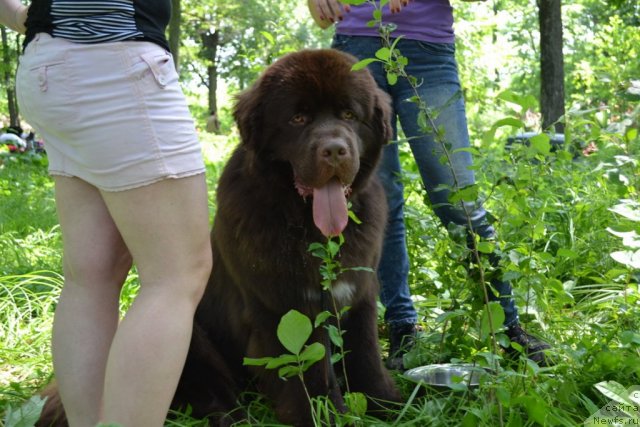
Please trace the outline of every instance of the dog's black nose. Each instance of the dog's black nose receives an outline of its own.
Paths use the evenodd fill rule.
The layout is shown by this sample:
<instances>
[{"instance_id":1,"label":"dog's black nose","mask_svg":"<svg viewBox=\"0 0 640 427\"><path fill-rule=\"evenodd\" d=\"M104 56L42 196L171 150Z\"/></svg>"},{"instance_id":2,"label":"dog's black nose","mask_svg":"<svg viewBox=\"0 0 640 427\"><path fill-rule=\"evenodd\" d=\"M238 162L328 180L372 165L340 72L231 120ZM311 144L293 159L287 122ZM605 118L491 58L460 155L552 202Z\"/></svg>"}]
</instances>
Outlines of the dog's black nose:
<instances>
[{"instance_id":1,"label":"dog's black nose","mask_svg":"<svg viewBox=\"0 0 640 427\"><path fill-rule=\"evenodd\" d=\"M338 161L345 158L349 155L349 151L347 143L341 139L332 139L327 141L326 141L319 146L318 150L320 158L323 160L331 162Z\"/></svg>"}]
</instances>

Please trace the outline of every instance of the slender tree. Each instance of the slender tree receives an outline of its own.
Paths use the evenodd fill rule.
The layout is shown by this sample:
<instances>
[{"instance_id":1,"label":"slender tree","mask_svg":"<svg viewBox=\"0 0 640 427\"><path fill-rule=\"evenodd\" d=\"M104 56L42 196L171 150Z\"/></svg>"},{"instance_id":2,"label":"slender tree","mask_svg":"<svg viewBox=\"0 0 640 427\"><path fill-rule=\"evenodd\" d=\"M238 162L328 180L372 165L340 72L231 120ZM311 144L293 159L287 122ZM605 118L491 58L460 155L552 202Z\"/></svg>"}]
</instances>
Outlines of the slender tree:
<instances>
[{"instance_id":1,"label":"slender tree","mask_svg":"<svg viewBox=\"0 0 640 427\"><path fill-rule=\"evenodd\" d=\"M201 33L202 48L200 53L202 57L206 62L207 66L208 94L208 108L210 114L208 118L206 127L207 131L215 133L219 131L220 125L217 113L218 109L217 102L217 84L218 68L217 53L220 41L220 35L218 31L214 30L209 30Z\"/></svg>"},{"instance_id":2,"label":"slender tree","mask_svg":"<svg viewBox=\"0 0 640 427\"><path fill-rule=\"evenodd\" d=\"M174 59L176 70L180 73L180 57L179 53L181 40L181 33L182 15L181 0L171 0L172 8L172 12L169 27L169 46Z\"/></svg>"},{"instance_id":3,"label":"slender tree","mask_svg":"<svg viewBox=\"0 0 640 427\"><path fill-rule=\"evenodd\" d=\"M553 126L556 132L564 132L564 124L558 121L565 113L565 106L563 40L563 31L561 5L561 0L538 0L539 14L540 39L541 92L540 97L541 111L543 120L542 125L545 130Z\"/></svg>"},{"instance_id":4,"label":"slender tree","mask_svg":"<svg viewBox=\"0 0 640 427\"><path fill-rule=\"evenodd\" d=\"M6 28L4 26L0 26L0 32L2 43L2 54L3 58L2 65L2 77L6 95L9 113L10 125L13 126L20 126L20 121L14 82L13 76L14 76L16 62L13 58L12 49L9 43L9 39ZM17 36L16 44L19 46L19 37Z\"/></svg>"}]
</instances>

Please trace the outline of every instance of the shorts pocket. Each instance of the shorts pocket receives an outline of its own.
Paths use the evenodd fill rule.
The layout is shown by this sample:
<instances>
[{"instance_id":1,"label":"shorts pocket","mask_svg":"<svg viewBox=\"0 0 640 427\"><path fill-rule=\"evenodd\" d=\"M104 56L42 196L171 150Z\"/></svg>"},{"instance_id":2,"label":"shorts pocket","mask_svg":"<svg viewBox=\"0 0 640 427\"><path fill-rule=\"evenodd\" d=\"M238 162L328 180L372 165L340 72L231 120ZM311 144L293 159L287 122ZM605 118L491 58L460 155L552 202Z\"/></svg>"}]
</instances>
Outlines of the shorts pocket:
<instances>
[{"instance_id":1,"label":"shorts pocket","mask_svg":"<svg viewBox=\"0 0 640 427\"><path fill-rule=\"evenodd\" d=\"M141 55L141 59L147 64L158 86L163 89L167 86L177 81L178 77L171 54L167 52L158 53L157 51L146 53Z\"/></svg>"},{"instance_id":2,"label":"shorts pocket","mask_svg":"<svg viewBox=\"0 0 640 427\"><path fill-rule=\"evenodd\" d=\"M56 78L56 73L60 71L64 63L63 61L36 66L29 69L29 73L33 74L32 78L35 78L38 87L41 92L46 92L49 87L49 81L52 77L55 82Z\"/></svg>"},{"instance_id":3,"label":"shorts pocket","mask_svg":"<svg viewBox=\"0 0 640 427\"><path fill-rule=\"evenodd\" d=\"M19 107L28 120L43 121L54 120L54 122L73 120L72 114L65 110L72 88L70 83L67 63L63 61L42 62L37 64L30 64L26 60L19 66L16 78L16 88Z\"/></svg>"}]
</instances>

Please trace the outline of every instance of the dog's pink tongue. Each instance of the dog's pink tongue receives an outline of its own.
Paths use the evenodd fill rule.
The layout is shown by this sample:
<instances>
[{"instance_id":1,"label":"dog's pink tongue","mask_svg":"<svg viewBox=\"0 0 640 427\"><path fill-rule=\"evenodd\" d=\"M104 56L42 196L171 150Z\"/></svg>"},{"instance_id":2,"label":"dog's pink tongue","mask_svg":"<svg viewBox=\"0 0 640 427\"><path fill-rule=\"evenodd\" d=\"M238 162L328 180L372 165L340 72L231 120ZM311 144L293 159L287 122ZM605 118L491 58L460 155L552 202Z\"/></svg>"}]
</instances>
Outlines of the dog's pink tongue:
<instances>
[{"instance_id":1,"label":"dog's pink tongue","mask_svg":"<svg viewBox=\"0 0 640 427\"><path fill-rule=\"evenodd\" d=\"M347 203L343 187L338 179L334 178L329 181L324 187L313 189L313 215L315 224L326 237L339 235L346 227L348 220L348 214Z\"/></svg>"}]
</instances>

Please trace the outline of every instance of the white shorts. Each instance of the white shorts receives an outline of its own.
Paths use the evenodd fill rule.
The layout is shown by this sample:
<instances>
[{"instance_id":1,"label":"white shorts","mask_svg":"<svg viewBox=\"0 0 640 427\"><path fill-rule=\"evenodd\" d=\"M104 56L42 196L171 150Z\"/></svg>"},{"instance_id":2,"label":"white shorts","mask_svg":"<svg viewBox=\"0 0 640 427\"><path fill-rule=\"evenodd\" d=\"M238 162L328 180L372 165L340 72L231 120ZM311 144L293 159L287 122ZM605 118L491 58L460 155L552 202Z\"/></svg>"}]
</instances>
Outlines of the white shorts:
<instances>
[{"instance_id":1,"label":"white shorts","mask_svg":"<svg viewBox=\"0 0 640 427\"><path fill-rule=\"evenodd\" d=\"M79 44L40 33L27 46L20 60L16 83L19 106L28 123L43 137L48 158L50 174L77 177L105 191L118 191L139 187L168 178L178 178L204 173L204 163L193 120L179 84L172 57L167 51L154 43L134 41L93 44Z\"/></svg>"}]
</instances>

